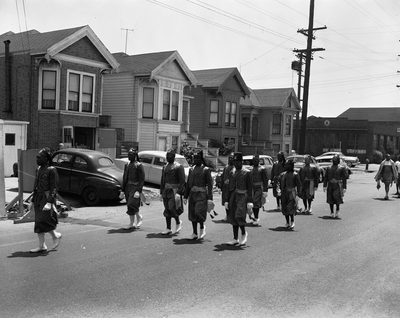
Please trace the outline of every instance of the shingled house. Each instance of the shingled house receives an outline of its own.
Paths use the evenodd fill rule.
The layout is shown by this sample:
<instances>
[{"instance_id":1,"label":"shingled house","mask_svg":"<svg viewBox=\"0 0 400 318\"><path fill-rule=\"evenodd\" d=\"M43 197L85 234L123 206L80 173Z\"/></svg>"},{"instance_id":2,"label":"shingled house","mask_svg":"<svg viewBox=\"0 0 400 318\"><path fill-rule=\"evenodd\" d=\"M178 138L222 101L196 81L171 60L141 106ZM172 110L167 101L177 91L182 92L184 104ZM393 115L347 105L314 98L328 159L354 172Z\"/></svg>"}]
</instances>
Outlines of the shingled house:
<instances>
[{"instance_id":1,"label":"shingled house","mask_svg":"<svg viewBox=\"0 0 400 318\"><path fill-rule=\"evenodd\" d=\"M27 133L27 149L37 149L45 146L56 148L61 141L67 146L81 145L87 148L94 149L102 148L98 143L99 137L99 116L101 112L101 96L102 76L105 71L117 69L119 64L88 25L74 28L41 33L35 30L19 33L8 32L0 36L0 58L0 81L2 88L0 92L0 100L1 118L5 120L22 121L29 122Z\"/></svg>"}]
</instances>

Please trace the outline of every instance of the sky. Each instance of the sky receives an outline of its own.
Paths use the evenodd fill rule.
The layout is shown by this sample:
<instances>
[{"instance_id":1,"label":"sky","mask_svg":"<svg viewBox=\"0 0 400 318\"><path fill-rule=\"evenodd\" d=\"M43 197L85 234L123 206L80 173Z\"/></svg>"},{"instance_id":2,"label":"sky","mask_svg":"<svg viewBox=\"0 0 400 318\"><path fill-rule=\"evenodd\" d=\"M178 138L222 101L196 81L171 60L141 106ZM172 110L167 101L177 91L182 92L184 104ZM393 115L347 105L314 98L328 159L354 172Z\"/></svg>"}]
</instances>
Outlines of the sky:
<instances>
[{"instance_id":1,"label":"sky","mask_svg":"<svg viewBox=\"0 0 400 318\"><path fill-rule=\"evenodd\" d=\"M264 89L293 87L298 94L298 74L291 69L291 62L297 60L295 49L307 49L307 37L298 31L302 29L308 30L310 11L310 0L0 0L0 34L10 31L17 33L34 29L40 32L45 32L87 25L91 28L111 53L124 52L130 55L175 50L179 52L189 69L194 70L237 67L248 87L252 89ZM327 28L315 31L312 47L325 50L314 51L310 71L310 84L307 116L335 117L351 107L400 107L400 44L400 0L315 0L313 28Z\"/></svg>"}]
</instances>

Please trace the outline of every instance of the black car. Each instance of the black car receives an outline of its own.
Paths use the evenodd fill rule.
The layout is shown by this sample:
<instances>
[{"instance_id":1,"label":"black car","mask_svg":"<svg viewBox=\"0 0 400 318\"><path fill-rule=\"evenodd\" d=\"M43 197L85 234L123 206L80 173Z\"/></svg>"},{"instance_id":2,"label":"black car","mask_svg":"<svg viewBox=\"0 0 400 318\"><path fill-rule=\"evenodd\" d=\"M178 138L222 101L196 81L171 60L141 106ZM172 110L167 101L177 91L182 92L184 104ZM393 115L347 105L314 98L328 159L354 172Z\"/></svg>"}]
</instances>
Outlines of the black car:
<instances>
[{"instance_id":1,"label":"black car","mask_svg":"<svg viewBox=\"0 0 400 318\"><path fill-rule=\"evenodd\" d=\"M119 200L120 198L123 175L123 171L116 167L113 161L109 156L102 152L85 149L67 148L55 152L52 157L52 164L57 170L59 177L59 191L81 195L85 203L90 206L99 204L101 200Z\"/></svg>"}]
</instances>

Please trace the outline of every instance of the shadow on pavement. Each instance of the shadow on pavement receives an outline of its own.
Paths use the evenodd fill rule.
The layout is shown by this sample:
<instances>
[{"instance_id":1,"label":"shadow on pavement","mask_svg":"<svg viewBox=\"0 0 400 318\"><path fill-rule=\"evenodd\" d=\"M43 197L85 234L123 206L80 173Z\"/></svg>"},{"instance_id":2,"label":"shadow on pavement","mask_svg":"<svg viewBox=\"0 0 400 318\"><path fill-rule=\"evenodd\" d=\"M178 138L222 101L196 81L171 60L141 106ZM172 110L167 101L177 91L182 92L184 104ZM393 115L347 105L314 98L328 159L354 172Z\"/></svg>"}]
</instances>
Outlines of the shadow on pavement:
<instances>
[{"instance_id":1,"label":"shadow on pavement","mask_svg":"<svg viewBox=\"0 0 400 318\"><path fill-rule=\"evenodd\" d=\"M292 229L288 229L287 227L281 226L279 226L275 228L270 228L268 229L272 231L283 232L281 231L288 232L296 232Z\"/></svg>"},{"instance_id":2,"label":"shadow on pavement","mask_svg":"<svg viewBox=\"0 0 400 318\"><path fill-rule=\"evenodd\" d=\"M158 238L163 239L167 238L169 239L178 235L179 234L172 234L174 233L170 234L164 235L160 233L148 233L146 236L146 238Z\"/></svg>"},{"instance_id":3,"label":"shadow on pavement","mask_svg":"<svg viewBox=\"0 0 400 318\"><path fill-rule=\"evenodd\" d=\"M179 245L185 245L183 244L194 245L201 244L203 243L203 239L199 240L200 239L190 239L185 238L181 239L175 239L173 240L174 244Z\"/></svg>"},{"instance_id":4,"label":"shadow on pavement","mask_svg":"<svg viewBox=\"0 0 400 318\"><path fill-rule=\"evenodd\" d=\"M28 251L20 251L14 252L9 256L6 258L33 258L46 256L50 253L56 251L54 250L50 250L46 251L37 253L32 253Z\"/></svg>"},{"instance_id":5,"label":"shadow on pavement","mask_svg":"<svg viewBox=\"0 0 400 318\"><path fill-rule=\"evenodd\" d=\"M318 217L318 218L326 220L341 220L341 218L339 217L332 218L332 217L328 215L326 216L322 216Z\"/></svg>"},{"instance_id":6,"label":"shadow on pavement","mask_svg":"<svg viewBox=\"0 0 400 318\"><path fill-rule=\"evenodd\" d=\"M215 247L214 251L218 252L223 251L243 251L246 246L247 245L242 246L236 245L229 245L225 243L221 244L219 244L215 245Z\"/></svg>"},{"instance_id":7,"label":"shadow on pavement","mask_svg":"<svg viewBox=\"0 0 400 318\"><path fill-rule=\"evenodd\" d=\"M140 230L138 229L132 228L130 229L120 228L118 229L112 229L108 230L107 234L127 234Z\"/></svg>"}]
</instances>

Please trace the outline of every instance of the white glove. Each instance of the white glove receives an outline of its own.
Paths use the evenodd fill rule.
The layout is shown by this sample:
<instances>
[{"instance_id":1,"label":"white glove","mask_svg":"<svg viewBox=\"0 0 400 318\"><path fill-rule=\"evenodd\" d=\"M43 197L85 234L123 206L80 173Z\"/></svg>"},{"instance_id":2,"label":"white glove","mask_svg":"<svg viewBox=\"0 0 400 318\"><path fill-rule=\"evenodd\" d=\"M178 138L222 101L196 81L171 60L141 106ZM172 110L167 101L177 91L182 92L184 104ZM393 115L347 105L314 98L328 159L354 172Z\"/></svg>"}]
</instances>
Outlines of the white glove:
<instances>
[{"instance_id":1,"label":"white glove","mask_svg":"<svg viewBox=\"0 0 400 318\"><path fill-rule=\"evenodd\" d=\"M327 188L325 187L323 187L323 191L326 192Z\"/></svg>"},{"instance_id":2,"label":"white glove","mask_svg":"<svg viewBox=\"0 0 400 318\"><path fill-rule=\"evenodd\" d=\"M140 194L137 190L134 194L134 198L136 198L136 199L140 197Z\"/></svg>"},{"instance_id":3,"label":"white glove","mask_svg":"<svg viewBox=\"0 0 400 318\"><path fill-rule=\"evenodd\" d=\"M188 199L187 201L187 199L183 199L183 202L186 206L187 204Z\"/></svg>"},{"instance_id":4,"label":"white glove","mask_svg":"<svg viewBox=\"0 0 400 318\"><path fill-rule=\"evenodd\" d=\"M230 203L226 202L224 204L226 210L230 209L229 208L229 204Z\"/></svg>"},{"instance_id":5,"label":"white glove","mask_svg":"<svg viewBox=\"0 0 400 318\"><path fill-rule=\"evenodd\" d=\"M263 192L263 196L264 198L268 197L268 192Z\"/></svg>"},{"instance_id":6,"label":"white glove","mask_svg":"<svg viewBox=\"0 0 400 318\"><path fill-rule=\"evenodd\" d=\"M247 203L247 208L248 210L253 208L253 203Z\"/></svg>"}]
</instances>

